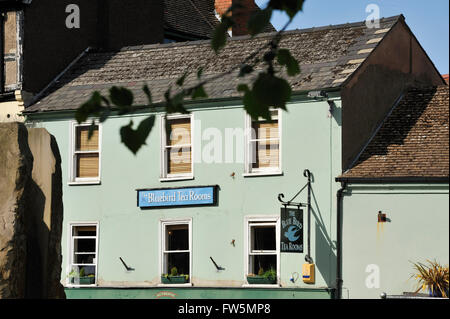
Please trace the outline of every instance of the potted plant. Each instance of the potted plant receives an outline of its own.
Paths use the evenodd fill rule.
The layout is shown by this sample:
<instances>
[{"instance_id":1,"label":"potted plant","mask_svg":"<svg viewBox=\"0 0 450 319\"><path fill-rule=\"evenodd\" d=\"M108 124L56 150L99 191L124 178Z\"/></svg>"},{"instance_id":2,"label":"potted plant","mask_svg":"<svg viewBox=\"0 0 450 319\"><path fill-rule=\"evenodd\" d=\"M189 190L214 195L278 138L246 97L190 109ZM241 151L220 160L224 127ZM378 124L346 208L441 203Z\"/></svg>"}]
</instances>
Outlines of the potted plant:
<instances>
[{"instance_id":1,"label":"potted plant","mask_svg":"<svg viewBox=\"0 0 450 319\"><path fill-rule=\"evenodd\" d=\"M180 284L187 283L189 278L189 275L186 275L182 274L178 275L178 271L176 267L172 267L170 273L171 274L163 274L161 277L161 282L165 284Z\"/></svg>"},{"instance_id":2,"label":"potted plant","mask_svg":"<svg viewBox=\"0 0 450 319\"><path fill-rule=\"evenodd\" d=\"M93 274L85 275L85 271L84 267L82 267L79 272L75 269L72 270L69 274L70 281L72 284L89 285L94 284L95 282L95 275Z\"/></svg>"},{"instance_id":3,"label":"potted plant","mask_svg":"<svg viewBox=\"0 0 450 319\"><path fill-rule=\"evenodd\" d=\"M250 274L247 276L247 280L249 284L276 284L277 280L277 275L276 271L272 268L269 270L264 272L263 268L259 268L258 275Z\"/></svg>"},{"instance_id":4,"label":"potted plant","mask_svg":"<svg viewBox=\"0 0 450 319\"><path fill-rule=\"evenodd\" d=\"M448 265L444 267L440 265L437 261L433 261L427 260L429 265L425 265L421 263L413 263L414 268L417 272L411 276L418 280L418 289L414 292L416 293L422 290L428 291L430 296L437 297L443 297L448 298L449 286L449 269Z\"/></svg>"}]
</instances>

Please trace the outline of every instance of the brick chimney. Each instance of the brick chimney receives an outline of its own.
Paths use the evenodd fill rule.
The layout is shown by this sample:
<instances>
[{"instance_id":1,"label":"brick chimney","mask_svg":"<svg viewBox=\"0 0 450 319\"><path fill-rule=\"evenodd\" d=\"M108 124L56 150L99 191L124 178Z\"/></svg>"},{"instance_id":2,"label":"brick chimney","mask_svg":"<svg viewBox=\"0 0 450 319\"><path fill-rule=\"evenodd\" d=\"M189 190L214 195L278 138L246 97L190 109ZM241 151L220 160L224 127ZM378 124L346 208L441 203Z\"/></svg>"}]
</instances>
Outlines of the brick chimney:
<instances>
[{"instance_id":1,"label":"brick chimney","mask_svg":"<svg viewBox=\"0 0 450 319\"><path fill-rule=\"evenodd\" d=\"M234 10L233 15L234 15L235 25L232 29L232 36L248 35L247 23L252 13L258 9L258 7L253 0L215 0L215 7L216 13L220 16L226 12L229 7L233 4L240 4L244 7L239 9Z\"/></svg>"}]
</instances>

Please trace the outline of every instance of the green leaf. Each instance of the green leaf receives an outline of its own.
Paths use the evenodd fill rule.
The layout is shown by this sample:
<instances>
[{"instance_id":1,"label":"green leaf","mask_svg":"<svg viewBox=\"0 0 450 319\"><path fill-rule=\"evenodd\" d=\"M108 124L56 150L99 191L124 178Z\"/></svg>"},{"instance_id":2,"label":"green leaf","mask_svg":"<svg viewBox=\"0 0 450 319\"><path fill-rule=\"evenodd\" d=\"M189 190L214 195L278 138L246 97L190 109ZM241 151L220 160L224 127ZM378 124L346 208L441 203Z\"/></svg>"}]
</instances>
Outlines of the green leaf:
<instances>
[{"instance_id":1,"label":"green leaf","mask_svg":"<svg viewBox=\"0 0 450 319\"><path fill-rule=\"evenodd\" d=\"M281 78L271 75L265 73L261 73L258 77L253 86L253 91L255 95L255 99L259 104L273 107L278 108L286 109L286 104L290 99L292 91L290 86L288 82Z\"/></svg>"},{"instance_id":2,"label":"green leaf","mask_svg":"<svg viewBox=\"0 0 450 319\"><path fill-rule=\"evenodd\" d=\"M89 125L88 134L88 140L90 140L93 135L95 129L97 125L96 124L94 120L92 120L90 127Z\"/></svg>"},{"instance_id":3,"label":"green leaf","mask_svg":"<svg viewBox=\"0 0 450 319\"><path fill-rule=\"evenodd\" d=\"M243 100L244 108L248 114L253 118L251 119L257 120L260 116L265 118L270 116L269 106L264 104L259 104L255 95L253 91L249 89L249 87L245 84L238 84L237 90L244 93Z\"/></svg>"},{"instance_id":4,"label":"green leaf","mask_svg":"<svg viewBox=\"0 0 450 319\"><path fill-rule=\"evenodd\" d=\"M250 18L247 25L249 33L251 36L255 36L257 34L261 33L264 29L270 22L270 20L272 16L272 10L269 6L263 10L258 10L253 13Z\"/></svg>"},{"instance_id":5,"label":"green leaf","mask_svg":"<svg viewBox=\"0 0 450 319\"><path fill-rule=\"evenodd\" d=\"M289 50L285 49L279 49L278 52L277 56L277 60L280 65L286 66L287 70L287 75L292 76L296 75L300 73L300 69L299 65L297 61L291 54Z\"/></svg>"},{"instance_id":6,"label":"green leaf","mask_svg":"<svg viewBox=\"0 0 450 319\"><path fill-rule=\"evenodd\" d=\"M226 16L223 15L222 18L221 23L215 28L211 42L212 47L217 54L225 45L227 40L227 33L229 28L233 25L233 21L230 17Z\"/></svg>"},{"instance_id":7,"label":"green leaf","mask_svg":"<svg viewBox=\"0 0 450 319\"><path fill-rule=\"evenodd\" d=\"M150 106L151 104L152 106L152 97L151 92L147 85L144 85L142 89L146 95Z\"/></svg>"},{"instance_id":8,"label":"green leaf","mask_svg":"<svg viewBox=\"0 0 450 319\"><path fill-rule=\"evenodd\" d=\"M238 77L242 77L248 74L253 72L254 70L252 66L250 65L244 64L246 65L241 66L239 75L238 76Z\"/></svg>"},{"instance_id":9,"label":"green leaf","mask_svg":"<svg viewBox=\"0 0 450 319\"><path fill-rule=\"evenodd\" d=\"M102 97L100 93L96 90L92 95L90 99L83 104L76 110L75 115L75 119L76 119L78 123L82 123L86 121L89 116L93 115L97 116L102 110L102 106L101 105L102 101Z\"/></svg>"},{"instance_id":10,"label":"green leaf","mask_svg":"<svg viewBox=\"0 0 450 319\"><path fill-rule=\"evenodd\" d=\"M181 87L182 86L183 86L185 80L188 74L188 71L187 71L177 80L176 84Z\"/></svg>"},{"instance_id":11,"label":"green leaf","mask_svg":"<svg viewBox=\"0 0 450 319\"><path fill-rule=\"evenodd\" d=\"M203 73L203 67L199 67L197 73L197 78L200 79Z\"/></svg>"},{"instance_id":12,"label":"green leaf","mask_svg":"<svg viewBox=\"0 0 450 319\"><path fill-rule=\"evenodd\" d=\"M110 94L110 99L112 103L120 108L126 108L132 105L133 103L133 93L129 90L123 87L118 87L114 86L109 90Z\"/></svg>"},{"instance_id":13,"label":"green leaf","mask_svg":"<svg viewBox=\"0 0 450 319\"><path fill-rule=\"evenodd\" d=\"M136 154L141 147L146 144L146 140L152 129L154 125L155 120L155 116L151 115L141 122L136 130L133 129L133 121L131 120L129 124L125 126L121 127L120 132L121 137L121 141L125 144L127 148L135 154Z\"/></svg>"},{"instance_id":14,"label":"green leaf","mask_svg":"<svg viewBox=\"0 0 450 319\"><path fill-rule=\"evenodd\" d=\"M208 96L204 89L203 85L194 89L191 96L192 99L207 98Z\"/></svg>"},{"instance_id":15,"label":"green leaf","mask_svg":"<svg viewBox=\"0 0 450 319\"><path fill-rule=\"evenodd\" d=\"M169 88L165 93L164 95L166 100L166 105L165 105L167 113L181 113L185 114L189 113L184 107L184 103L185 93L183 90L172 97L170 93L171 89L169 86Z\"/></svg>"},{"instance_id":16,"label":"green leaf","mask_svg":"<svg viewBox=\"0 0 450 319\"><path fill-rule=\"evenodd\" d=\"M268 7L272 8L272 9L285 11L291 19L300 11L304 8L303 7L304 0L270 0Z\"/></svg>"}]
</instances>

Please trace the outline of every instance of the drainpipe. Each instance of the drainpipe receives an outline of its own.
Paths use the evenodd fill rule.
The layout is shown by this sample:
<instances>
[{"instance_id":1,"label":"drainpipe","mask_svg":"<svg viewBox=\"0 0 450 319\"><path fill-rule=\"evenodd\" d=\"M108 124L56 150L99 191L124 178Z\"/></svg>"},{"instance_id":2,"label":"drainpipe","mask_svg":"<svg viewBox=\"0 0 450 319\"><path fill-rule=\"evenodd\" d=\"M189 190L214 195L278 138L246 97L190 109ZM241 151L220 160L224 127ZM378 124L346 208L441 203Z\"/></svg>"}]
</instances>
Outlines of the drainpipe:
<instances>
[{"instance_id":1,"label":"drainpipe","mask_svg":"<svg viewBox=\"0 0 450 319\"><path fill-rule=\"evenodd\" d=\"M345 182L341 184L341 188L337 192L337 237L336 252L337 256L336 263L337 261L336 268L336 299L341 299L342 295L342 265L342 209L343 193L348 185Z\"/></svg>"}]
</instances>

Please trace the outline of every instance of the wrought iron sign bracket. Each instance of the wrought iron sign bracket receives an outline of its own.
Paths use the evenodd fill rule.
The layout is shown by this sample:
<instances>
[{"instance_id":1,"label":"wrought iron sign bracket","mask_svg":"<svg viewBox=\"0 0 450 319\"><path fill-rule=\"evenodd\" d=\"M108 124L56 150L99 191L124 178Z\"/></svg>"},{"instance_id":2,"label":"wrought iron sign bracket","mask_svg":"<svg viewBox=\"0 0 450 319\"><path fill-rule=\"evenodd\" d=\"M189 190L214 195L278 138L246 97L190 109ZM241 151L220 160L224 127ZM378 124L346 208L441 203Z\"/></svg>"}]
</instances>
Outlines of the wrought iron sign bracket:
<instances>
[{"instance_id":1,"label":"wrought iron sign bracket","mask_svg":"<svg viewBox=\"0 0 450 319\"><path fill-rule=\"evenodd\" d=\"M278 199L286 209L288 205L289 206L297 206L298 208L303 207L307 207L308 215L307 238L307 246L308 250L305 256L305 260L309 263L313 263L313 260L311 256L311 244L310 240L311 234L311 176L312 178L311 172L306 168L303 173L304 177L308 178L307 184L302 187L292 199L286 202L284 200L283 202L284 194L280 193L278 196ZM294 199L300 195L300 193L307 187L308 196L307 194L307 203L301 203L293 202Z\"/></svg>"},{"instance_id":2,"label":"wrought iron sign bracket","mask_svg":"<svg viewBox=\"0 0 450 319\"><path fill-rule=\"evenodd\" d=\"M311 181L311 172L307 169L305 169L303 173L304 176L308 178L308 180L307 184L303 186L291 200L287 201L288 202L283 201L284 195L285 194L281 193L278 195L278 199L285 207L290 206L305 207L309 207L310 205L310 198L309 193L310 195ZM308 188L308 202L306 203L301 203L293 202L294 199L300 195L300 194L307 186Z\"/></svg>"}]
</instances>

